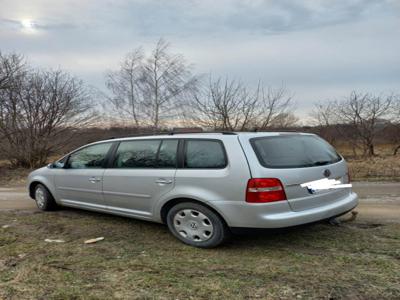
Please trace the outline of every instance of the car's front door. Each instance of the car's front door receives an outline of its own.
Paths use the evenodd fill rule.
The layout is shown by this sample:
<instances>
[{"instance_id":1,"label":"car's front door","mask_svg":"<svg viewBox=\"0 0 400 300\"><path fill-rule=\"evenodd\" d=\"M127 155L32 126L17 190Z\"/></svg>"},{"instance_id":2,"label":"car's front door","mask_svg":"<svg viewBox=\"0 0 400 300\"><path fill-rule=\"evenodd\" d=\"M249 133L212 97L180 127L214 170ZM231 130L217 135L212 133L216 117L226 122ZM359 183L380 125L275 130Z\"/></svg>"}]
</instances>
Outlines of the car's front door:
<instances>
[{"instance_id":1,"label":"car's front door","mask_svg":"<svg viewBox=\"0 0 400 300\"><path fill-rule=\"evenodd\" d=\"M159 200L161 196L173 189L176 169L178 141L177 139L166 139L160 140L148 139L140 140L122 141L119 145L115 153L114 161L112 167L105 170L103 178L103 196L108 209L116 213L150 219L153 205Z\"/></svg>"},{"instance_id":2,"label":"car's front door","mask_svg":"<svg viewBox=\"0 0 400 300\"><path fill-rule=\"evenodd\" d=\"M105 169L107 156L111 149L112 143L108 142L88 146L78 150L71 154L68 159L64 168L55 170L55 183L59 200L63 205L93 209L104 209L104 201L102 193L102 182Z\"/></svg>"}]
</instances>

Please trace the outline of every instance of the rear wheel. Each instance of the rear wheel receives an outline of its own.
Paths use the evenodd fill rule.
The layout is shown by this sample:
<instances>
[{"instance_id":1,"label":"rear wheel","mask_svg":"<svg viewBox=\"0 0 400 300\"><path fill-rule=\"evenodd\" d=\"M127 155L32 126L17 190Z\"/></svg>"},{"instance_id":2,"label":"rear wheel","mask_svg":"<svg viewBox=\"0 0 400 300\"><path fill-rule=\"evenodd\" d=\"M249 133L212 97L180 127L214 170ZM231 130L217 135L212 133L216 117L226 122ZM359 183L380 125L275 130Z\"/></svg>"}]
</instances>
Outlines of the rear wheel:
<instances>
[{"instance_id":1,"label":"rear wheel","mask_svg":"<svg viewBox=\"0 0 400 300\"><path fill-rule=\"evenodd\" d=\"M35 188L35 194L34 192L36 204L39 209L45 211L54 210L57 206L57 205L53 197L46 187L42 184L38 184Z\"/></svg>"},{"instance_id":2,"label":"rear wheel","mask_svg":"<svg viewBox=\"0 0 400 300\"><path fill-rule=\"evenodd\" d=\"M196 203L184 202L185 203L180 203L172 207L167 214L167 222L169 229L173 235L186 244L203 248L210 248L218 246L226 240L229 235L229 230L224 222L215 212L204 206Z\"/></svg>"}]
</instances>

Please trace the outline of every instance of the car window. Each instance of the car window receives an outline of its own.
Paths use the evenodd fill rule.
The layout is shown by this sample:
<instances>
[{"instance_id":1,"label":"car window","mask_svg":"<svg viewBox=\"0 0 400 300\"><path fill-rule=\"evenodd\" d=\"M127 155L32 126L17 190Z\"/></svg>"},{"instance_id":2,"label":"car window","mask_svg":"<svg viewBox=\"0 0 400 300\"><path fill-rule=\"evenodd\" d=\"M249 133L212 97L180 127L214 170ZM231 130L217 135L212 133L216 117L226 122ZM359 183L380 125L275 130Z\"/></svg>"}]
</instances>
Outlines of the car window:
<instances>
[{"instance_id":1,"label":"car window","mask_svg":"<svg viewBox=\"0 0 400 300\"><path fill-rule=\"evenodd\" d=\"M61 168L65 168L64 167L68 159L68 156L66 156L62 158L57 161L56 160L53 164L53 168L57 168L57 169Z\"/></svg>"},{"instance_id":2,"label":"car window","mask_svg":"<svg viewBox=\"0 0 400 300\"><path fill-rule=\"evenodd\" d=\"M177 154L178 140L172 140L167 139L163 140L159 150L157 162L157 167L160 168L174 168L176 167L177 159Z\"/></svg>"},{"instance_id":3,"label":"car window","mask_svg":"<svg viewBox=\"0 0 400 300\"><path fill-rule=\"evenodd\" d=\"M98 168L102 168L108 152L112 144L113 143L102 143L86 147L71 154L68 160L68 167L74 169Z\"/></svg>"},{"instance_id":4,"label":"car window","mask_svg":"<svg viewBox=\"0 0 400 300\"><path fill-rule=\"evenodd\" d=\"M221 168L225 167L227 163L222 143L218 141L202 140L186 140L185 158L185 162L184 164L185 168Z\"/></svg>"},{"instance_id":5,"label":"car window","mask_svg":"<svg viewBox=\"0 0 400 300\"><path fill-rule=\"evenodd\" d=\"M157 154L160 144L160 140L138 140L136 141L127 141L121 142L118 148L116 153L114 167L121 168L152 168L156 167L156 162Z\"/></svg>"},{"instance_id":6,"label":"car window","mask_svg":"<svg viewBox=\"0 0 400 300\"><path fill-rule=\"evenodd\" d=\"M340 161L341 157L337 153L334 148L321 138L313 135L284 135L280 136L256 138L251 140L251 143L261 164L262 165L269 168L296 168L318 166L331 164Z\"/></svg>"}]
</instances>

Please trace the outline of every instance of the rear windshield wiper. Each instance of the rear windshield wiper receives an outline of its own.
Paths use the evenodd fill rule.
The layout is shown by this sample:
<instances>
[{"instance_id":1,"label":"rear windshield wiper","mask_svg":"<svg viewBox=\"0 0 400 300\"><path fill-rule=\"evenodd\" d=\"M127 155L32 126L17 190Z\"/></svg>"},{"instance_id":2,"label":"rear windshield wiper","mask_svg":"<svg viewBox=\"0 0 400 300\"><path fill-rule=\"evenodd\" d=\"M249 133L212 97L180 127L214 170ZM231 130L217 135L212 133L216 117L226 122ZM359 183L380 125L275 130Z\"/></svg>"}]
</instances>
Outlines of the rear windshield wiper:
<instances>
[{"instance_id":1,"label":"rear windshield wiper","mask_svg":"<svg viewBox=\"0 0 400 300\"><path fill-rule=\"evenodd\" d=\"M313 164L311 165L315 166L319 166L326 165L332 163L332 161L328 160L330 161L319 161L313 162Z\"/></svg>"}]
</instances>

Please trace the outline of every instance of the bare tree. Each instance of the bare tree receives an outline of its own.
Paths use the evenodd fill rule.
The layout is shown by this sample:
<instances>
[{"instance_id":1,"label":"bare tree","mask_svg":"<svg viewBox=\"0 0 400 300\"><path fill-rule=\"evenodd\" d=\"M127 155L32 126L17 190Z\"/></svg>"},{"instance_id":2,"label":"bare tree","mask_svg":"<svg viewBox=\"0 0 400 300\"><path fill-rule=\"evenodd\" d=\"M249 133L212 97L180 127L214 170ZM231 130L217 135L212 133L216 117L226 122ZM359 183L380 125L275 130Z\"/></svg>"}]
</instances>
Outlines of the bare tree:
<instances>
[{"instance_id":1,"label":"bare tree","mask_svg":"<svg viewBox=\"0 0 400 300\"><path fill-rule=\"evenodd\" d=\"M82 82L61 71L38 71L28 70L25 75L14 78L12 84L0 91L0 134L2 141L0 149L14 166L33 167L45 164L49 156L53 154L71 138L74 128L86 125L93 121L94 115L90 101L90 95Z\"/></svg>"},{"instance_id":2,"label":"bare tree","mask_svg":"<svg viewBox=\"0 0 400 300\"><path fill-rule=\"evenodd\" d=\"M199 92L194 94L189 117L193 119L195 123L208 128L226 130L243 130L248 129L255 116L256 103L257 99L255 95L251 95L244 86L240 82L218 79L214 81L210 78L208 84Z\"/></svg>"},{"instance_id":3,"label":"bare tree","mask_svg":"<svg viewBox=\"0 0 400 300\"><path fill-rule=\"evenodd\" d=\"M388 126L384 133L384 137L386 141L387 141L393 146L392 151L393 155L397 155L399 153L400 149L400 124L397 120Z\"/></svg>"},{"instance_id":4,"label":"bare tree","mask_svg":"<svg viewBox=\"0 0 400 300\"><path fill-rule=\"evenodd\" d=\"M139 126L140 120L140 106L143 102L140 84L142 77L144 55L142 49L138 48L132 52L128 53L122 62L118 71L111 71L106 74L106 85L113 95L108 98L112 107L117 113L120 118L123 119L133 120L135 126Z\"/></svg>"},{"instance_id":5,"label":"bare tree","mask_svg":"<svg viewBox=\"0 0 400 300\"><path fill-rule=\"evenodd\" d=\"M292 113L290 112L284 112L286 113L281 113L276 116L271 124L270 128L283 128L281 129L295 127L298 123L299 122L299 118Z\"/></svg>"},{"instance_id":6,"label":"bare tree","mask_svg":"<svg viewBox=\"0 0 400 300\"><path fill-rule=\"evenodd\" d=\"M191 74L190 67L186 62L183 55L170 53L169 44L160 38L155 48L150 55L145 56L140 48L128 55L122 64L119 71L108 73L106 83L112 94L111 101L113 107L119 112L121 116L126 118L126 113L129 112L136 125L144 125L151 126L157 129L164 124L164 121L179 116L182 103L187 96L195 87L197 82L197 78Z\"/></svg>"},{"instance_id":7,"label":"bare tree","mask_svg":"<svg viewBox=\"0 0 400 300\"><path fill-rule=\"evenodd\" d=\"M189 116L198 124L205 127L233 131L240 131L249 130L255 128L262 130L272 127L286 127L295 123L295 117L288 112L290 105L291 98L286 96L286 91L282 89L263 88L260 83L255 90L251 91L242 84L241 82L227 79L223 80L219 78L213 81L211 77L208 84L202 88L199 92L194 95Z\"/></svg>"},{"instance_id":8,"label":"bare tree","mask_svg":"<svg viewBox=\"0 0 400 300\"><path fill-rule=\"evenodd\" d=\"M336 100L328 102L324 104L318 104L316 118L325 122L329 117L329 122L334 125L337 131L343 136L353 145L353 149L361 145L364 155L375 155L375 147L376 137L384 131L390 124L390 118L393 116L395 104L397 99L394 95L382 96L377 96L367 93L362 93L352 92L348 98L341 101Z\"/></svg>"},{"instance_id":9,"label":"bare tree","mask_svg":"<svg viewBox=\"0 0 400 300\"><path fill-rule=\"evenodd\" d=\"M400 97L399 95L395 97L393 107L393 112L390 126L387 128L386 133L386 137L388 140L393 146L393 155L397 155L399 153L400 149Z\"/></svg>"},{"instance_id":10,"label":"bare tree","mask_svg":"<svg viewBox=\"0 0 400 300\"><path fill-rule=\"evenodd\" d=\"M178 54L171 54L169 51L169 44L160 39L151 55L146 61L143 72L142 91L144 95L144 112L150 118L152 127L158 128L162 120L166 118L177 117L178 108L185 96L192 91L196 84L198 78L191 76L190 68L185 61L182 55Z\"/></svg>"},{"instance_id":11,"label":"bare tree","mask_svg":"<svg viewBox=\"0 0 400 300\"><path fill-rule=\"evenodd\" d=\"M270 127L279 127L276 125L284 125L283 120L289 116L289 110L292 109L292 97L288 95L287 90L283 87L278 88L274 89L270 87L259 87L257 90L257 96L258 100L257 102L258 112L254 126L259 130L264 130Z\"/></svg>"},{"instance_id":12,"label":"bare tree","mask_svg":"<svg viewBox=\"0 0 400 300\"><path fill-rule=\"evenodd\" d=\"M334 108L332 102L328 102L324 103L316 103L310 114L310 115L313 120L313 125L316 125L316 129L318 134L325 138L330 144L335 144L337 140L338 132L341 129L336 127L336 121L334 112ZM353 152L355 156L355 143L353 146ZM354 139L349 139L352 141Z\"/></svg>"},{"instance_id":13,"label":"bare tree","mask_svg":"<svg viewBox=\"0 0 400 300\"><path fill-rule=\"evenodd\" d=\"M0 51L0 90L5 89L10 89L15 82L19 80L17 79L22 76L26 73L26 65L23 56L15 53L7 54L9 55L3 55Z\"/></svg>"},{"instance_id":14,"label":"bare tree","mask_svg":"<svg viewBox=\"0 0 400 300\"><path fill-rule=\"evenodd\" d=\"M334 113L334 108L332 102L328 102L326 103L316 103L311 113L311 116L314 120L316 124L320 126L324 126L328 127L335 123Z\"/></svg>"}]
</instances>

